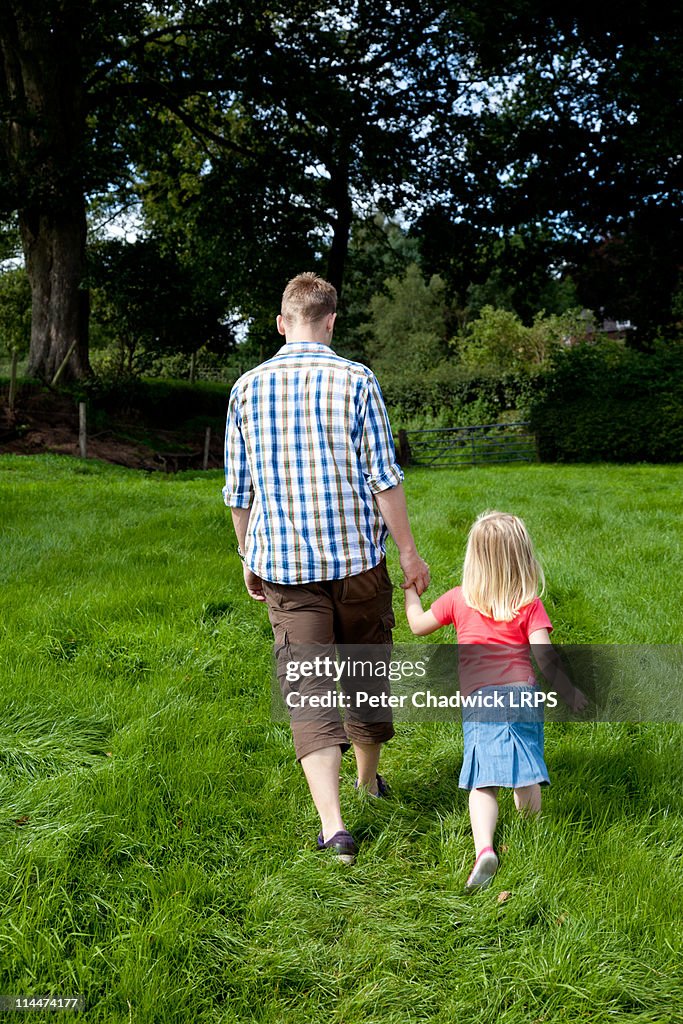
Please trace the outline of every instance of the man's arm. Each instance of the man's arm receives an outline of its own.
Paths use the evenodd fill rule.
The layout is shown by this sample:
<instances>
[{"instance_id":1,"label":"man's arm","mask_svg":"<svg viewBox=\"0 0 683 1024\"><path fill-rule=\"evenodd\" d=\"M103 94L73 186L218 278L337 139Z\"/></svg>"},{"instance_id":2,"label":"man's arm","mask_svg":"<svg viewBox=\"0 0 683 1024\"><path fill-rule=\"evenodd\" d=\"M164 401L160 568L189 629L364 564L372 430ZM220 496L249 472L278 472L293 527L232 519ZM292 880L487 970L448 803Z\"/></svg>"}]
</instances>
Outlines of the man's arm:
<instances>
[{"instance_id":1,"label":"man's arm","mask_svg":"<svg viewBox=\"0 0 683 1024\"><path fill-rule=\"evenodd\" d=\"M251 508L237 507L231 507L232 520L240 552L244 553L246 536ZM264 601L265 597L262 586L262 580L243 562L243 571L245 586L250 596L255 600Z\"/></svg>"},{"instance_id":2,"label":"man's arm","mask_svg":"<svg viewBox=\"0 0 683 1024\"><path fill-rule=\"evenodd\" d=\"M429 567L425 561L419 556L412 533L409 521L403 484L380 491L374 492L373 496L378 509L398 549L400 562L404 575L403 589L414 586L420 596L427 588L430 581Z\"/></svg>"},{"instance_id":3,"label":"man's arm","mask_svg":"<svg viewBox=\"0 0 683 1024\"><path fill-rule=\"evenodd\" d=\"M415 586L418 595L423 593L429 584L429 567L419 555L412 534L408 517L405 495L402 484L403 474L397 463L390 425L380 388L374 375L370 372L360 454L364 474L380 514L398 548L401 567L404 573L403 587Z\"/></svg>"},{"instance_id":4,"label":"man's arm","mask_svg":"<svg viewBox=\"0 0 683 1024\"><path fill-rule=\"evenodd\" d=\"M253 490L244 441L242 436L238 389L236 384L231 393L227 415L225 441L225 458L226 482L223 493L225 503L230 506L233 524L240 552L244 555L245 542L253 497ZM243 563L244 583L249 594L254 600L265 601L260 578Z\"/></svg>"}]
</instances>

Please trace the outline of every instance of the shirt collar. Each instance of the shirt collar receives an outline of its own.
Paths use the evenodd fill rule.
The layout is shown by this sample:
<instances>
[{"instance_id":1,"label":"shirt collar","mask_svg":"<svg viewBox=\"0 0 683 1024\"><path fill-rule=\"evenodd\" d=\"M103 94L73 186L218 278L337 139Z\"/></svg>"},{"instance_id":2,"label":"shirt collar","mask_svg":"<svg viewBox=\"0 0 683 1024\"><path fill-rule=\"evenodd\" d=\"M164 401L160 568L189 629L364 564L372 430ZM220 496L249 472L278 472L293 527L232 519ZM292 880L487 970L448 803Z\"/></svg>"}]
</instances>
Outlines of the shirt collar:
<instances>
[{"instance_id":1,"label":"shirt collar","mask_svg":"<svg viewBox=\"0 0 683 1024\"><path fill-rule=\"evenodd\" d=\"M323 343L304 341L298 342L295 341L291 342L286 342L277 353L278 356L285 355L290 352L296 353L301 352L331 352L333 351L329 345Z\"/></svg>"}]
</instances>

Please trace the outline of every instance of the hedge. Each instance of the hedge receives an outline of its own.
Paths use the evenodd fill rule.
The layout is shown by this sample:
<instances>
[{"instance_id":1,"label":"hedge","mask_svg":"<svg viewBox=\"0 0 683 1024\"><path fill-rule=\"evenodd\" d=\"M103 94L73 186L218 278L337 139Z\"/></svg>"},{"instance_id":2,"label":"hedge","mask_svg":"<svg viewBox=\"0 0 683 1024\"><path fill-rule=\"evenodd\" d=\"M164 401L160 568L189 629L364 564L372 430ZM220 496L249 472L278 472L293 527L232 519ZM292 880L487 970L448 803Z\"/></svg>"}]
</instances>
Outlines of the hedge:
<instances>
[{"instance_id":1,"label":"hedge","mask_svg":"<svg viewBox=\"0 0 683 1024\"><path fill-rule=\"evenodd\" d=\"M539 457L545 461L569 462L620 461L683 462L683 343L659 343L651 353L637 352L606 339L594 344L587 343L556 351L550 366L542 371L497 375L471 373L454 363L444 362L426 374L417 375L408 368L380 380L394 430L425 425L446 426L527 418L537 438Z\"/></svg>"},{"instance_id":2,"label":"hedge","mask_svg":"<svg viewBox=\"0 0 683 1024\"><path fill-rule=\"evenodd\" d=\"M537 380L538 388L530 407L531 428L537 437L539 456L543 461L572 462L614 461L619 462L677 462L683 460L683 346L679 344L659 344L653 352L644 354L612 344L596 346L584 345L558 353L550 369Z\"/></svg>"},{"instance_id":3,"label":"hedge","mask_svg":"<svg viewBox=\"0 0 683 1024\"><path fill-rule=\"evenodd\" d=\"M421 421L439 421L444 426L473 422L493 422L505 417L506 413L514 411L515 415L525 417L536 385L534 375L522 372L499 375L484 374L477 375L451 363L442 363L427 374L416 374L408 370L391 377L383 376L380 382L394 428L419 425Z\"/></svg>"}]
</instances>

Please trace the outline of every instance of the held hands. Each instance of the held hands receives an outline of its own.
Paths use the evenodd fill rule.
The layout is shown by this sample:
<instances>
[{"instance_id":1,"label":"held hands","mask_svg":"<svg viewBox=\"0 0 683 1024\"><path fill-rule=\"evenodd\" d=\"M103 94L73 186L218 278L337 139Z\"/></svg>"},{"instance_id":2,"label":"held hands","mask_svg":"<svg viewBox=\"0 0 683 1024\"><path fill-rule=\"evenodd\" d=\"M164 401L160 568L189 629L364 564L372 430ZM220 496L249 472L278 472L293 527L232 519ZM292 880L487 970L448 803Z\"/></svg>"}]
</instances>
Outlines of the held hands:
<instances>
[{"instance_id":1,"label":"held hands","mask_svg":"<svg viewBox=\"0 0 683 1024\"><path fill-rule=\"evenodd\" d=\"M399 552L399 556L401 568L404 574L404 582L401 586L405 590L413 586L416 590L419 596L428 588L430 581L430 577L429 566L419 555L416 549L412 547L409 551Z\"/></svg>"},{"instance_id":2,"label":"held hands","mask_svg":"<svg viewBox=\"0 0 683 1024\"><path fill-rule=\"evenodd\" d=\"M250 597L257 601L265 601L265 596L263 592L262 581L246 564L243 564L243 573L245 585Z\"/></svg>"}]
</instances>

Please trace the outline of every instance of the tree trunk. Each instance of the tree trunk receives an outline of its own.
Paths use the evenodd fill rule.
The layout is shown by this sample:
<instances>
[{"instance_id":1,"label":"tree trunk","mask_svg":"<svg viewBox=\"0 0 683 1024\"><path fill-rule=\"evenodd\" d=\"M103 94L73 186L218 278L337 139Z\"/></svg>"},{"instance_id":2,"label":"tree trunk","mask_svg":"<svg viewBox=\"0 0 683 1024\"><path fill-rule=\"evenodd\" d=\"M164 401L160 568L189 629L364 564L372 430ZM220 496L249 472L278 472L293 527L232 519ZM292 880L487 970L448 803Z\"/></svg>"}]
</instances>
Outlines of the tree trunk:
<instances>
[{"instance_id":1,"label":"tree trunk","mask_svg":"<svg viewBox=\"0 0 683 1024\"><path fill-rule=\"evenodd\" d=\"M0 7L0 100L5 118L0 141L7 163L6 186L18 210L23 246L32 293L32 323L28 373L50 382L75 340L74 351L63 371L66 379L88 375L88 296L84 288L86 219L83 176L86 123L82 52L86 5L40 0L2 0Z\"/></svg>"},{"instance_id":2,"label":"tree trunk","mask_svg":"<svg viewBox=\"0 0 683 1024\"><path fill-rule=\"evenodd\" d=\"M84 201L80 210L73 208L62 213L39 213L19 216L27 271L32 291L32 316L28 374L50 382L75 339L76 345L63 374L64 379L81 378L89 374L88 339L89 294L82 286L85 268L85 244L86 228Z\"/></svg>"},{"instance_id":3,"label":"tree trunk","mask_svg":"<svg viewBox=\"0 0 683 1024\"><path fill-rule=\"evenodd\" d=\"M331 203L336 213L332 243L328 254L327 271L327 279L336 288L338 297L341 297L353 213L349 190L349 170L347 161L343 161L332 170L329 188Z\"/></svg>"}]
</instances>

